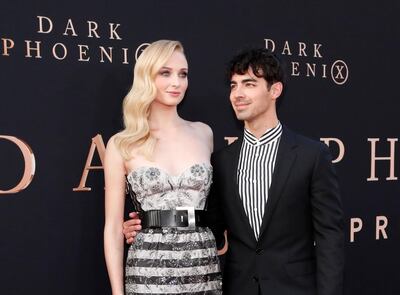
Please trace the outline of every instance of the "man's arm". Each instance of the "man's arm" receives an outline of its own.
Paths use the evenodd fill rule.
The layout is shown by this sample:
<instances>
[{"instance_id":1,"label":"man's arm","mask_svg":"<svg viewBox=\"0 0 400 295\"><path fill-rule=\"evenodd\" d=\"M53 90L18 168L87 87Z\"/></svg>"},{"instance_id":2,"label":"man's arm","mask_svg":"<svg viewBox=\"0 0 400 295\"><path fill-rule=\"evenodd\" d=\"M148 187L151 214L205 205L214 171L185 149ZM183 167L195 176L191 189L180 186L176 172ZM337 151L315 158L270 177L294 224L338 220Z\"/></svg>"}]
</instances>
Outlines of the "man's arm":
<instances>
[{"instance_id":1,"label":"man's arm","mask_svg":"<svg viewBox=\"0 0 400 295\"><path fill-rule=\"evenodd\" d=\"M222 209L221 203L220 198L221 200L218 172L217 165L214 154L212 154L211 159L211 163L213 167L213 182L211 186L207 201L207 225L212 231L215 237L216 241L217 248L222 250L224 252L218 254L223 254L227 251L227 246L226 239L224 233L226 228L225 224L224 213Z\"/></svg>"},{"instance_id":2,"label":"man's arm","mask_svg":"<svg viewBox=\"0 0 400 295\"><path fill-rule=\"evenodd\" d=\"M331 163L331 156L328 147L321 144L320 153L316 160L312 177L311 190L311 199L315 241L316 243L316 254L317 272L316 274L318 295L343 295L343 289L344 253L344 234L343 230L344 224L342 206L340 198L339 188L336 174Z\"/></svg>"}]
</instances>

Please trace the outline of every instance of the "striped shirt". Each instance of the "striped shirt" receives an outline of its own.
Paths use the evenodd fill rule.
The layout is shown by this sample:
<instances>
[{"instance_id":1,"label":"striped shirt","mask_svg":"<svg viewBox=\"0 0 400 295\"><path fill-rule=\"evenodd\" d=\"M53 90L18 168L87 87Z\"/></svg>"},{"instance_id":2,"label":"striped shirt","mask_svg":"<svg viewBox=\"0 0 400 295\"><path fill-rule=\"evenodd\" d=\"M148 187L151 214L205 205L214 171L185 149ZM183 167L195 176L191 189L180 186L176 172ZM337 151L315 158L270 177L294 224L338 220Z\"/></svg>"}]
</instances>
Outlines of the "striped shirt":
<instances>
[{"instance_id":1,"label":"striped shirt","mask_svg":"<svg viewBox=\"0 0 400 295\"><path fill-rule=\"evenodd\" d=\"M282 126L279 121L276 127L267 130L265 134L258 139L244 128L244 136L239 158L237 174L238 179L239 193L242 200L244 209L250 224L254 231L256 239L258 238L266 203L268 199L268 190L271 184L272 176L275 164L277 152L282 132Z\"/></svg>"}]
</instances>

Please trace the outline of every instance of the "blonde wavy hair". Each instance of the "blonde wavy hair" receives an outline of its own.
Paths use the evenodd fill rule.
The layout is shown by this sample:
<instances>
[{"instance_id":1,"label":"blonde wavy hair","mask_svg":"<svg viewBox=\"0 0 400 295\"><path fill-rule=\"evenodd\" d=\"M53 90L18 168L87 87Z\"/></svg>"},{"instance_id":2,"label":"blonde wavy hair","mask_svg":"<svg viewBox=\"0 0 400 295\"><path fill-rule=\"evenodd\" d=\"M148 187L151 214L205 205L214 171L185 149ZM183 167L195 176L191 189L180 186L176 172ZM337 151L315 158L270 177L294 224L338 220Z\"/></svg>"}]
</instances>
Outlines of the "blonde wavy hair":
<instances>
[{"instance_id":1,"label":"blonde wavy hair","mask_svg":"<svg viewBox=\"0 0 400 295\"><path fill-rule=\"evenodd\" d=\"M133 147L137 148L138 153L144 155L147 159L151 159L155 147L156 139L151 136L148 119L150 114L150 106L157 94L157 89L154 81L159 71L171 57L174 51L184 52L183 45L178 41L164 40L160 40L150 44L141 54L137 60L134 69L134 75L132 87L124 99L123 104L123 113L124 129L115 136L115 143L122 156L126 161L133 157L131 153Z\"/></svg>"}]
</instances>

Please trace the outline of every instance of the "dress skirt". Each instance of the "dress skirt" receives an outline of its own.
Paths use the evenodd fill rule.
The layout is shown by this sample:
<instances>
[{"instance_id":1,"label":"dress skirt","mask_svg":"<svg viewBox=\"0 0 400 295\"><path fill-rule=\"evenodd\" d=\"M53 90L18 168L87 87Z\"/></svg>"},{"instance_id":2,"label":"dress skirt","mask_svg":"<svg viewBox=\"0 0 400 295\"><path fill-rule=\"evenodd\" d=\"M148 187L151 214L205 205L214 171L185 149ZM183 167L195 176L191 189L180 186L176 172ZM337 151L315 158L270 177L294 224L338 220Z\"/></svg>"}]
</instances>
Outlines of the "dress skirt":
<instances>
[{"instance_id":1,"label":"dress skirt","mask_svg":"<svg viewBox=\"0 0 400 295\"><path fill-rule=\"evenodd\" d=\"M222 294L222 277L220 271L219 259L217 255L215 240L211 230L205 227L196 227L196 229L174 228L152 229L145 229L138 233L134 242L129 249L127 257L125 287L127 295L164 294L218 295Z\"/></svg>"}]
</instances>

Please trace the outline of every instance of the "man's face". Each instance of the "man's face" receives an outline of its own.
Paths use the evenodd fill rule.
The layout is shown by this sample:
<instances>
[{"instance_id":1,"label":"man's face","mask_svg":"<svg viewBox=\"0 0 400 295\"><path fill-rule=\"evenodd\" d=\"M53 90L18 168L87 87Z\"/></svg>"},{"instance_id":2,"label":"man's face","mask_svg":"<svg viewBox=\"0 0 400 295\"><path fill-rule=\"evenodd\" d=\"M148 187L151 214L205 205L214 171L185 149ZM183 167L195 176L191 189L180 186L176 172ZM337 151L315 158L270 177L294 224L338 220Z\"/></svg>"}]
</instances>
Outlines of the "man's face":
<instances>
[{"instance_id":1,"label":"man's face","mask_svg":"<svg viewBox=\"0 0 400 295\"><path fill-rule=\"evenodd\" d=\"M238 120L246 121L250 123L261 118L267 118L268 114L275 114L275 102L277 97L272 87L268 91L266 79L255 76L253 70L250 68L244 75L234 74L231 78L231 83L230 100Z\"/></svg>"}]
</instances>

